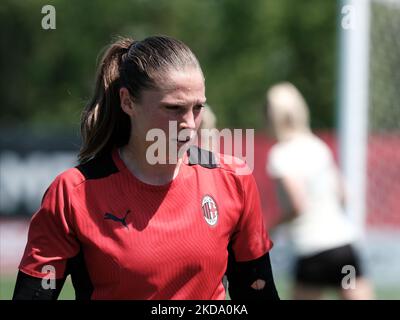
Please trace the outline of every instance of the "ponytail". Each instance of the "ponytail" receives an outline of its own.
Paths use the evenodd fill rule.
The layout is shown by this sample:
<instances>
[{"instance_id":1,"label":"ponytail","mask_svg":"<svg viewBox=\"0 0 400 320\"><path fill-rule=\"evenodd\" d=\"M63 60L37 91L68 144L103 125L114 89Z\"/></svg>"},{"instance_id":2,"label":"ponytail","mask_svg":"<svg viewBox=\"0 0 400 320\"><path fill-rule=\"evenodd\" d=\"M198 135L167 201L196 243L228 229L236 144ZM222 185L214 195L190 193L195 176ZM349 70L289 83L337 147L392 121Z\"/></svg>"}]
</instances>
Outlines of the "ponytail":
<instances>
[{"instance_id":1,"label":"ponytail","mask_svg":"<svg viewBox=\"0 0 400 320\"><path fill-rule=\"evenodd\" d=\"M97 73L94 95L83 111L81 118L81 127L82 143L78 158L80 163L86 162L93 158L97 155L110 150L114 144L123 145L128 142L130 130L130 121L128 115L123 112L120 106L119 90L121 86L120 75L120 68L122 60L122 56L128 52L129 48L134 42L131 38L123 38L112 44L105 52L101 60Z\"/></svg>"}]
</instances>

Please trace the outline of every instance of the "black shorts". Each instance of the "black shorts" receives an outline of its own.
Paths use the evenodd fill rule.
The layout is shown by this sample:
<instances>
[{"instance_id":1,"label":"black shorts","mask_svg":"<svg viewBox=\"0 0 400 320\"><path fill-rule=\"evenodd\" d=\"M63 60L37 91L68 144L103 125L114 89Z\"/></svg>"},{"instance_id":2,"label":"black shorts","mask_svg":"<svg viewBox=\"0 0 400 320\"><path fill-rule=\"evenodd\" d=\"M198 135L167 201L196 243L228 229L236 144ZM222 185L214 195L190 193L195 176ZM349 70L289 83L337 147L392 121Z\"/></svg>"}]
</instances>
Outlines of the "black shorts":
<instances>
[{"instance_id":1,"label":"black shorts","mask_svg":"<svg viewBox=\"0 0 400 320\"><path fill-rule=\"evenodd\" d=\"M344 277L349 274L349 270L341 271L346 264L354 267L356 277L362 276L362 272L359 258L351 245L346 245L344 246L324 251L312 256L302 257L298 259L295 265L295 272L296 282L302 284L309 286L316 286L321 287L325 286L330 287L341 287L341 284Z\"/></svg>"}]
</instances>

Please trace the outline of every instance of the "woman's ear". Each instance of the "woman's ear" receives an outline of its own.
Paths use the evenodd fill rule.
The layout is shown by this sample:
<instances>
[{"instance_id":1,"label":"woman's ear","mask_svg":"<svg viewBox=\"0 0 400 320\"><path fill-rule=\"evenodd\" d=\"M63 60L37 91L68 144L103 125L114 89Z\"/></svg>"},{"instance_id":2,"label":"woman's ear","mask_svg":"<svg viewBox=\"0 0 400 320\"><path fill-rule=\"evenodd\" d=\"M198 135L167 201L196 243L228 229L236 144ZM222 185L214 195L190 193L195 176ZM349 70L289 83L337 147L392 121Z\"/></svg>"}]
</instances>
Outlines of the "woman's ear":
<instances>
[{"instance_id":1,"label":"woman's ear","mask_svg":"<svg viewBox=\"0 0 400 320\"><path fill-rule=\"evenodd\" d=\"M130 94L127 88L123 87L121 89L120 87L119 93L121 105L122 110L127 114L130 116L133 116L135 111L135 103L134 103Z\"/></svg>"}]
</instances>

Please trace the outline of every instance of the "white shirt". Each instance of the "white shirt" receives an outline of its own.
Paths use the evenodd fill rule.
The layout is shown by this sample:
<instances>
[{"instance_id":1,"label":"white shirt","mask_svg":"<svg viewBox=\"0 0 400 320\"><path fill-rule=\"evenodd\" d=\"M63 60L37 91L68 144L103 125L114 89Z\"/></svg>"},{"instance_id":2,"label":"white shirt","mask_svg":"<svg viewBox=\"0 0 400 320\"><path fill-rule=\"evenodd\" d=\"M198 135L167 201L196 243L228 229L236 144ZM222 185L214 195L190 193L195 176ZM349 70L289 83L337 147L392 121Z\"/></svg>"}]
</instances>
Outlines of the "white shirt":
<instances>
[{"instance_id":1,"label":"white shirt","mask_svg":"<svg viewBox=\"0 0 400 320\"><path fill-rule=\"evenodd\" d=\"M296 253L303 256L313 254L351 243L355 240L356 236L355 232L341 208L338 192L338 178L335 164L331 152L325 143L313 134L300 134L287 141L278 143L273 146L268 156L267 173L273 178L282 178L286 176L294 178L300 183L304 197L304 210L290 224L290 231L293 244ZM282 191L278 191L282 207L286 205Z\"/></svg>"}]
</instances>

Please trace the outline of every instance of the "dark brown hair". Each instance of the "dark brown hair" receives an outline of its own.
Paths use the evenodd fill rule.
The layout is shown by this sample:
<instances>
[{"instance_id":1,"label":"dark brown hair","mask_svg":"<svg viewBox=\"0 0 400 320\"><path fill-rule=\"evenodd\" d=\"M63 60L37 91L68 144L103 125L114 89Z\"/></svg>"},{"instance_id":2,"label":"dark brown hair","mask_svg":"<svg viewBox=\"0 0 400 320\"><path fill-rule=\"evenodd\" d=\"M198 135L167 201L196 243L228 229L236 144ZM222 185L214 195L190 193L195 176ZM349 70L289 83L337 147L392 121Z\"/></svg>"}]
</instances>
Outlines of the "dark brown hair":
<instances>
[{"instance_id":1,"label":"dark brown hair","mask_svg":"<svg viewBox=\"0 0 400 320\"><path fill-rule=\"evenodd\" d=\"M180 41L166 36L151 36L139 42L129 38L121 38L110 45L104 53L98 68L94 93L92 98L83 111L81 119L81 127L82 143L78 157L80 163L84 163L98 155L109 151L115 146L119 147L128 143L131 127L129 116L121 109L119 91L121 87L126 87L134 99L140 99L140 95L143 89L158 88L157 84L161 82L164 75L171 69L181 71L188 67L193 67L201 69L197 59L189 47Z\"/></svg>"}]
</instances>

